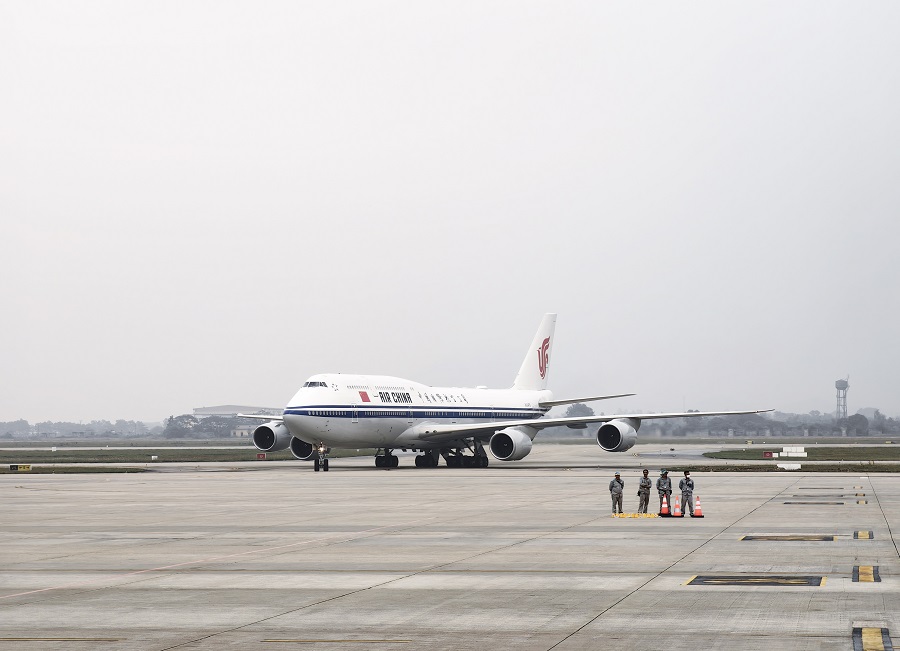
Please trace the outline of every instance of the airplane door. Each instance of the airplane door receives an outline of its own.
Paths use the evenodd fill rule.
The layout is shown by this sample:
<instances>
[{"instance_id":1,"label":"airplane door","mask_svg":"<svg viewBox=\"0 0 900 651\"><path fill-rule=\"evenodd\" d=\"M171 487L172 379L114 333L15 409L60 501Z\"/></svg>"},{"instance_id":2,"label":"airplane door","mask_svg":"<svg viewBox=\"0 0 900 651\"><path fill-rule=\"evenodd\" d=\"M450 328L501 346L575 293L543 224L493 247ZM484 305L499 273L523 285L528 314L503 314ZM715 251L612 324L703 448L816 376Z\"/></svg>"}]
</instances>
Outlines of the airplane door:
<instances>
[{"instance_id":1,"label":"airplane door","mask_svg":"<svg viewBox=\"0 0 900 651\"><path fill-rule=\"evenodd\" d=\"M407 420L408 424L412 424L413 422L413 413L411 409L407 409Z\"/></svg>"},{"instance_id":2,"label":"airplane door","mask_svg":"<svg viewBox=\"0 0 900 651\"><path fill-rule=\"evenodd\" d=\"M355 405L351 405L352 413L352 423L357 423L359 422L358 415L357 405L353 404Z\"/></svg>"}]
</instances>

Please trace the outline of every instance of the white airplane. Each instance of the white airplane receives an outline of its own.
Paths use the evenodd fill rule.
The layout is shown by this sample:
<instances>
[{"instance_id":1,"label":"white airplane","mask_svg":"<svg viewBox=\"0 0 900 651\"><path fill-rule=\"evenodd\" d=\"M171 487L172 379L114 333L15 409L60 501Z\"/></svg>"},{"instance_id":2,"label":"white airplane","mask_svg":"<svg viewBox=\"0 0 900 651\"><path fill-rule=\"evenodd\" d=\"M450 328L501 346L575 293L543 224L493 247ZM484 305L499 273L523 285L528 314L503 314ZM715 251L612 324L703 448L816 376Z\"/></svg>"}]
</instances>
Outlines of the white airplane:
<instances>
[{"instance_id":1,"label":"white airplane","mask_svg":"<svg viewBox=\"0 0 900 651\"><path fill-rule=\"evenodd\" d=\"M518 461L530 453L535 435L543 428L558 426L581 428L593 423L602 423L595 436L599 446L607 452L623 452L634 446L642 420L761 413L768 410L611 415L603 416L546 418L545 413L555 406L629 396L634 394L608 395L556 400L546 387L557 314L545 314L510 389L434 387L393 376L326 374L312 376L296 393L279 417L250 414L238 416L270 421L256 428L251 438L258 451L271 452L289 449L297 460L313 460L315 471L330 469L327 456L331 448L376 448L375 465L380 468L398 467L399 458L391 453L396 449L416 451L415 467L436 467L442 456L449 467L488 467L485 445L498 461Z\"/></svg>"}]
</instances>

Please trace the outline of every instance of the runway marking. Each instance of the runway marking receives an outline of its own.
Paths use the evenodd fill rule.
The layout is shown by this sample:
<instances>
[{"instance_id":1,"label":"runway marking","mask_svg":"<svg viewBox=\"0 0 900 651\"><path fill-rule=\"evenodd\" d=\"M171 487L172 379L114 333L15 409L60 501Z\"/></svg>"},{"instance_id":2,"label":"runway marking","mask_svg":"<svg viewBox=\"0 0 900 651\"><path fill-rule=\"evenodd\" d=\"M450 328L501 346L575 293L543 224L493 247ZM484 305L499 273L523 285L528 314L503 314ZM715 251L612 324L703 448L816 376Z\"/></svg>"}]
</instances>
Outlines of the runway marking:
<instances>
[{"instance_id":1,"label":"runway marking","mask_svg":"<svg viewBox=\"0 0 900 651\"><path fill-rule=\"evenodd\" d=\"M70 583L17 593L0 596L0 600L61 589L87 586L107 581L149 573L185 567L191 565L220 562L227 559L269 552L321 542L338 540L342 542L350 541L365 534L397 527L402 527L410 523L397 523L368 529L353 533L348 538L346 534L340 534L269 547L202 559L198 559L179 563L140 570L109 575L90 580ZM418 520L413 522L418 524L424 521ZM428 518L433 521L438 518Z\"/></svg>"},{"instance_id":2,"label":"runway marking","mask_svg":"<svg viewBox=\"0 0 900 651\"><path fill-rule=\"evenodd\" d=\"M857 504L860 505L868 504L868 501L866 500L857 500Z\"/></svg>"},{"instance_id":3,"label":"runway marking","mask_svg":"<svg viewBox=\"0 0 900 651\"><path fill-rule=\"evenodd\" d=\"M784 587L794 586L817 587L824 586L826 580L825 576L800 575L700 575L693 578L684 585L697 585L750 586L754 585Z\"/></svg>"},{"instance_id":4,"label":"runway marking","mask_svg":"<svg viewBox=\"0 0 900 651\"><path fill-rule=\"evenodd\" d=\"M855 497L860 496L857 494L795 494L790 497L797 498L815 499L828 498L838 498Z\"/></svg>"},{"instance_id":5,"label":"runway marking","mask_svg":"<svg viewBox=\"0 0 900 651\"><path fill-rule=\"evenodd\" d=\"M12 638L0 638L0 642L74 642L113 642L122 641L126 638L87 638L65 637L14 637Z\"/></svg>"},{"instance_id":6,"label":"runway marking","mask_svg":"<svg viewBox=\"0 0 900 651\"><path fill-rule=\"evenodd\" d=\"M746 535L740 538L741 541L835 541L835 535L815 534L788 534L786 535Z\"/></svg>"},{"instance_id":7,"label":"runway marking","mask_svg":"<svg viewBox=\"0 0 900 651\"><path fill-rule=\"evenodd\" d=\"M784 504L789 505L844 505L844 502L830 501L822 501L818 502L814 501L785 501Z\"/></svg>"},{"instance_id":8,"label":"runway marking","mask_svg":"<svg viewBox=\"0 0 900 651\"><path fill-rule=\"evenodd\" d=\"M373 640L351 639L338 639L332 640L318 639L265 639L260 642L269 643L285 643L308 644L320 644L324 643L345 644L350 644L354 643L361 644L402 644L411 643L413 640Z\"/></svg>"},{"instance_id":9,"label":"runway marking","mask_svg":"<svg viewBox=\"0 0 900 651\"><path fill-rule=\"evenodd\" d=\"M853 651L894 651L888 628L865 627L858 627L852 629Z\"/></svg>"},{"instance_id":10,"label":"runway marking","mask_svg":"<svg viewBox=\"0 0 900 651\"><path fill-rule=\"evenodd\" d=\"M881 582L878 566L854 566L853 570L852 581L855 582Z\"/></svg>"},{"instance_id":11,"label":"runway marking","mask_svg":"<svg viewBox=\"0 0 900 651\"><path fill-rule=\"evenodd\" d=\"M873 531L854 531L854 539L865 539L869 540L874 539L874 535Z\"/></svg>"}]
</instances>

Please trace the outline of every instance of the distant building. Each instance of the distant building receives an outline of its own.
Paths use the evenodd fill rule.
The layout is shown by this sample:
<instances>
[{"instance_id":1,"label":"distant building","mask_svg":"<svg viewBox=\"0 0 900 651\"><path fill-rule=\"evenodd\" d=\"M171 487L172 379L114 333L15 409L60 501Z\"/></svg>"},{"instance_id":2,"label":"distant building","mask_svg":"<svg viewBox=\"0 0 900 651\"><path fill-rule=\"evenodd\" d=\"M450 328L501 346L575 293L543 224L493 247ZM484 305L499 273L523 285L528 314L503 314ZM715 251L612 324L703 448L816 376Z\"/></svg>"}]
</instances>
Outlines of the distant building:
<instances>
[{"instance_id":1,"label":"distant building","mask_svg":"<svg viewBox=\"0 0 900 651\"><path fill-rule=\"evenodd\" d=\"M243 438L249 438L252 434L256 426L257 425L243 425L234 428L231 433L232 437Z\"/></svg>"},{"instance_id":2,"label":"distant building","mask_svg":"<svg viewBox=\"0 0 900 651\"><path fill-rule=\"evenodd\" d=\"M874 422L876 413L876 412L880 411L876 408L861 408L855 413L865 416L870 422Z\"/></svg>"}]
</instances>

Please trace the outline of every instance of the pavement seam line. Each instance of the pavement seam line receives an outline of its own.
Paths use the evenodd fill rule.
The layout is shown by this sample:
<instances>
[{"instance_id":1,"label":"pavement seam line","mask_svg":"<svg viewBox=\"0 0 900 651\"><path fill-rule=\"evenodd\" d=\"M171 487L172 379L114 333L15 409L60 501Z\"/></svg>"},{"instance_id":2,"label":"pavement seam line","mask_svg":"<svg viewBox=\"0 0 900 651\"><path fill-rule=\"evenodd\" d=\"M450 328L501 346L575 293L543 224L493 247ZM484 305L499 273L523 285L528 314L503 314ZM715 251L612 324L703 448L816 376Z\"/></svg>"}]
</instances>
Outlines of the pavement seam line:
<instances>
[{"instance_id":1,"label":"pavement seam line","mask_svg":"<svg viewBox=\"0 0 900 651\"><path fill-rule=\"evenodd\" d=\"M581 626L564 637L552 646L548 647L547 651L551 651L577 634L628 598L665 573L692 554L717 538L744 519L770 502L777 499L785 492L801 481L799 478L786 488L766 500L749 512L745 514L702 543L644 582L617 600Z\"/></svg>"},{"instance_id":2,"label":"pavement seam line","mask_svg":"<svg viewBox=\"0 0 900 651\"><path fill-rule=\"evenodd\" d=\"M376 584L368 586L326 599L311 603L234 627L230 629L216 632L196 639L183 642L162 649L159 651L168 651L207 640L220 635L233 632L280 617L326 603L378 588L403 580L438 570L451 565L496 552L501 551L548 536L604 519L607 516L599 516L588 520L550 531L505 545L480 552L463 558L456 559L420 570ZM546 501L558 501L556 498Z\"/></svg>"},{"instance_id":3,"label":"pavement seam line","mask_svg":"<svg viewBox=\"0 0 900 651\"><path fill-rule=\"evenodd\" d=\"M900 557L900 549L894 536L892 530L890 523L886 516L883 506L881 504L872 478L868 478L869 480L873 498L878 506L884 521L888 530L888 533L895 549L895 553Z\"/></svg>"}]
</instances>

